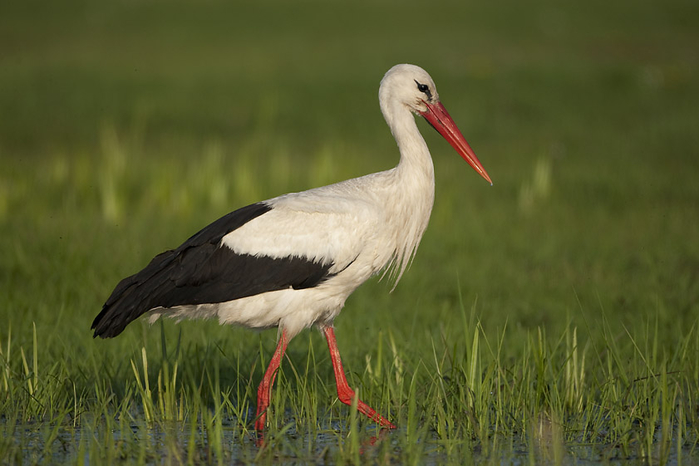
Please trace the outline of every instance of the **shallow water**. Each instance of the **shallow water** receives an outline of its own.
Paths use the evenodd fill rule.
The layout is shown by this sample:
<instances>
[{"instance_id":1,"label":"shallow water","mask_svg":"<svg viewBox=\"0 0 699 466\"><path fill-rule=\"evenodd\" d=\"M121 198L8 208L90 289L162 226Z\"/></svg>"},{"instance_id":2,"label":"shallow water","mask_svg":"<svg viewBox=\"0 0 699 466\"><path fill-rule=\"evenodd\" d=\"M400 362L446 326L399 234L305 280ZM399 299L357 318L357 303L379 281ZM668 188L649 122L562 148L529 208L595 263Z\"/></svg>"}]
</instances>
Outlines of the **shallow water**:
<instances>
[{"instance_id":1,"label":"shallow water","mask_svg":"<svg viewBox=\"0 0 699 466\"><path fill-rule=\"evenodd\" d=\"M213 434L187 423L173 423L167 427L132 423L125 429L107 431L98 421L95 427L52 426L44 424L11 425L3 420L0 447L2 463L27 464L103 464L107 461L132 464L212 464L220 461L225 464L269 463L280 464L297 464L301 463L328 464L357 460L363 463L385 463L439 465L444 464L503 465L546 464L579 465L596 464L616 466L658 464L678 465L699 463L699 453L694 445L672 445L663 457L656 444L652 448L654 454L648 457L638 453L644 450L634 443L624 449L616 445L560 443L549 441L525 441L518 437L492 436L487 445L474 441L440 441L435 435L423 442L408 444L408 432L400 428L394 431L378 430L372 426L361 432L354 441L347 425L336 421L314 433L297 432L292 422L268 439L268 446L259 448L253 435L243 432L237 423L224 421L218 433Z\"/></svg>"}]
</instances>

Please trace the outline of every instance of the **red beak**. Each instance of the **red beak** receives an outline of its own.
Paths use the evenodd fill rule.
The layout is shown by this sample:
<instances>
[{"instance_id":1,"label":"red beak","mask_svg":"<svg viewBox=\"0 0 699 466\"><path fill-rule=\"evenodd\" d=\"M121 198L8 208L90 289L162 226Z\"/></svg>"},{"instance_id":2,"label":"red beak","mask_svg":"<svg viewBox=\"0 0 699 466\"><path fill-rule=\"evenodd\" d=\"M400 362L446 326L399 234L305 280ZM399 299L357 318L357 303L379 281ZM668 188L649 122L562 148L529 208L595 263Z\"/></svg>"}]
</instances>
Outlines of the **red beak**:
<instances>
[{"instance_id":1,"label":"red beak","mask_svg":"<svg viewBox=\"0 0 699 466\"><path fill-rule=\"evenodd\" d=\"M485 170L472 149L454 122L441 102L434 104L424 102L427 107L427 111L420 113L450 144L462 157L475 170L492 185L492 181Z\"/></svg>"}]
</instances>

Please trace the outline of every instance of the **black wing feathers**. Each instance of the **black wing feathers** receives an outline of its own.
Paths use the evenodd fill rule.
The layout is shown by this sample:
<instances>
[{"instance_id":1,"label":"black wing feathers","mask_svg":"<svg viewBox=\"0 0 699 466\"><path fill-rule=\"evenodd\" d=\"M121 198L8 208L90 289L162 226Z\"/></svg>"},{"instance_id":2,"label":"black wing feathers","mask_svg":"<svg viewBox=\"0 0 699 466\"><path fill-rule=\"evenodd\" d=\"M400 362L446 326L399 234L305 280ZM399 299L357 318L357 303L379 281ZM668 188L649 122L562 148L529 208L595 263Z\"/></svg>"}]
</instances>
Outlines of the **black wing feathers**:
<instances>
[{"instance_id":1,"label":"black wing feathers","mask_svg":"<svg viewBox=\"0 0 699 466\"><path fill-rule=\"evenodd\" d=\"M328 271L332 264L323 264L299 257L274 258L244 254L237 254L227 247L220 247L221 239L230 232L271 210L272 206L262 203L257 203L237 210L217 220L191 237L177 249L164 252L154 257L143 270L120 281L93 322L94 336L113 337L121 333L128 324L146 312L157 307L167 308L172 306L223 302L290 287L298 289L316 286L331 275Z\"/></svg>"}]
</instances>

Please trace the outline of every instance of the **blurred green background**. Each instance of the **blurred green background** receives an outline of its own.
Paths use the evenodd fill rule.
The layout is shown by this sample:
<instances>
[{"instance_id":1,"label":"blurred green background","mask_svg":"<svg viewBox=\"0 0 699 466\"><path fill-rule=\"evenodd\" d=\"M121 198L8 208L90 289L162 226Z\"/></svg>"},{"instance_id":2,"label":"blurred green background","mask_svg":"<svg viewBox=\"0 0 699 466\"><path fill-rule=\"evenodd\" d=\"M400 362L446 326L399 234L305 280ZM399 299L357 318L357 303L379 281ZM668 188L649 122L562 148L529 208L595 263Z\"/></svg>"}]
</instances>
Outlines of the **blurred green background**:
<instances>
[{"instance_id":1,"label":"blurred green background","mask_svg":"<svg viewBox=\"0 0 699 466\"><path fill-rule=\"evenodd\" d=\"M161 330L134 322L117 340L93 341L89 325L118 281L142 268L155 254L178 245L203 226L238 207L290 191L302 190L396 166L399 153L377 106L378 81L392 65L405 62L423 66L434 78L444 103L495 182L489 187L425 122L418 122L435 160L437 193L432 219L413 264L393 293L388 281L370 280L351 297L335 325L351 384L360 384L368 402L403 426L382 451L419 463L421 444L439 450L431 430L445 424L431 418L444 384L469 396L498 367L497 380L517 403L493 400L485 388L480 430L463 414L473 407L449 397L450 442L488 455L492 428L501 430L515 456L539 408L568 421L566 442L600 443L608 455L626 457L636 447L642 460L654 450L656 418L661 406L657 393L680 395L679 414L663 404L663 437L677 421L677 455L696 446L696 337L699 290L699 4L695 0L543 1L298 1L11 1L0 6L0 428L0 456L10 462L126 460L162 461L161 436L143 418L144 405L139 397L141 350L150 357L152 385L170 356L180 364L179 407L187 411L192 453L200 436L209 450L226 446L203 421L223 398L229 407L218 425L249 427L256 384L274 347L274 331L260 333L218 326L217 322L165 323ZM320 458L324 435L347 462L345 410L336 407L331 365L318 332L307 332L291 343L278 385L278 423L299 426L299 436L271 429L307 456L270 451L268 463L280 458ZM553 407L558 384L586 403ZM470 360L470 385L434 375L435 367L457 376ZM252 463L261 457L243 433L228 451L235 457L239 441ZM492 411L507 420L500 427L487 424ZM413 442L416 419L424 436ZM316 375L297 378L304 366Z\"/></svg>"},{"instance_id":2,"label":"blurred green background","mask_svg":"<svg viewBox=\"0 0 699 466\"><path fill-rule=\"evenodd\" d=\"M669 343L674 331L695 321L699 303L699 8L695 1L514 2L314 1L290 2L158 1L29 1L4 3L0 22L0 328L11 322L20 336L34 323L90 345L89 323L119 279L140 269L155 253L173 247L215 218L250 202L395 166L398 152L378 108L377 91L382 74L397 62L416 63L431 72L446 106L495 182L489 188L426 123L419 122L436 162L437 198L432 220L411 270L390 296L388 283L370 282L354 295L337 323L347 333L393 326L398 333L411 336L418 327L436 330L462 300L491 328L508 323L526 328L563 326L572 318L580 326L604 313L623 325L641 318L659 319Z\"/></svg>"}]
</instances>

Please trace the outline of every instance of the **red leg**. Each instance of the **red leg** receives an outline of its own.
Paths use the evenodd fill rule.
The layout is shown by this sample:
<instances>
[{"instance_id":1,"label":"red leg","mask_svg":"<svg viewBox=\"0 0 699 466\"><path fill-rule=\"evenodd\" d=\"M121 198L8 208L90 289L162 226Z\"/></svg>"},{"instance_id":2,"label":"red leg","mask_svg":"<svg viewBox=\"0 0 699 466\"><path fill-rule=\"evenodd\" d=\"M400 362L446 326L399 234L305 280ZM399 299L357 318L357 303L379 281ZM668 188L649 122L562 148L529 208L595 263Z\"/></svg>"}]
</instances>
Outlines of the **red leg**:
<instances>
[{"instance_id":1,"label":"red leg","mask_svg":"<svg viewBox=\"0 0 699 466\"><path fill-rule=\"evenodd\" d=\"M270 399L271 391L279 367L288 344L288 341L285 330L283 330L278 342L276 349L272 357L262 380L258 388L258 393L257 410L255 428L258 434L260 440L262 440L262 434L264 430L266 422L266 414Z\"/></svg>"},{"instance_id":2,"label":"red leg","mask_svg":"<svg viewBox=\"0 0 699 466\"><path fill-rule=\"evenodd\" d=\"M327 341L334 370L337 387L338 397L341 402L347 405L351 405L354 397L356 396L355 391L350 388L347 382L336 341L333 327L325 327L323 330ZM357 410L370 418L384 427L394 429L397 427L391 423L362 401L357 399Z\"/></svg>"}]
</instances>

